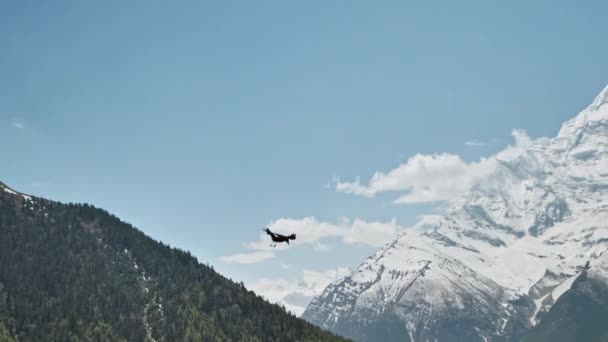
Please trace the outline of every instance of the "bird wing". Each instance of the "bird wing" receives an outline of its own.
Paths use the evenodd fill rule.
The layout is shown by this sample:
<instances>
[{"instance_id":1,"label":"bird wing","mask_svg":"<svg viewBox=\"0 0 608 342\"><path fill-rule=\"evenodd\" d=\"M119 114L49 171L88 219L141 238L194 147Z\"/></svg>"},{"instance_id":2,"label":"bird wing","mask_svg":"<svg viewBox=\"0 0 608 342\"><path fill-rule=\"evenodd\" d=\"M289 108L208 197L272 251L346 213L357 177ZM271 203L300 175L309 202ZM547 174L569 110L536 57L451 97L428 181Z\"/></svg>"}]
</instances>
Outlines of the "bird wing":
<instances>
[{"instance_id":1,"label":"bird wing","mask_svg":"<svg viewBox=\"0 0 608 342\"><path fill-rule=\"evenodd\" d=\"M277 234L272 232L267 228L266 227L265 232L269 235L273 238L273 239L277 237L279 235Z\"/></svg>"}]
</instances>

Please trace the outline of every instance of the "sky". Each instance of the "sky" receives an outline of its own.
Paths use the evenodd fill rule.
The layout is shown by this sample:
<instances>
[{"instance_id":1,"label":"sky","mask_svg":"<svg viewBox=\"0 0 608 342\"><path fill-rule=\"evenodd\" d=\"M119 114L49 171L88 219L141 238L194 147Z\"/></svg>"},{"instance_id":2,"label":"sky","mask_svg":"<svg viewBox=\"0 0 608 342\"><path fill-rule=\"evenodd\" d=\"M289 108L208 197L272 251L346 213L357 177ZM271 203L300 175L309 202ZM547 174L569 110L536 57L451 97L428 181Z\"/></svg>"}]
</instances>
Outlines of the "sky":
<instances>
[{"instance_id":1,"label":"sky","mask_svg":"<svg viewBox=\"0 0 608 342\"><path fill-rule=\"evenodd\" d=\"M61 1L47 2L7 1L0 3L0 179L19 191L64 202L87 202L110 211L156 239L193 253L200 261L297 312L328 282L339 278L403 230L442 212L446 202L462 194L484 172L483 159L526 137L554 136L562 123L587 106L608 82L606 63L608 52L605 1L483 1L183 1L172 3L149 1ZM288 247L271 248L261 234L266 225L280 232L297 232L297 241Z\"/></svg>"}]
</instances>

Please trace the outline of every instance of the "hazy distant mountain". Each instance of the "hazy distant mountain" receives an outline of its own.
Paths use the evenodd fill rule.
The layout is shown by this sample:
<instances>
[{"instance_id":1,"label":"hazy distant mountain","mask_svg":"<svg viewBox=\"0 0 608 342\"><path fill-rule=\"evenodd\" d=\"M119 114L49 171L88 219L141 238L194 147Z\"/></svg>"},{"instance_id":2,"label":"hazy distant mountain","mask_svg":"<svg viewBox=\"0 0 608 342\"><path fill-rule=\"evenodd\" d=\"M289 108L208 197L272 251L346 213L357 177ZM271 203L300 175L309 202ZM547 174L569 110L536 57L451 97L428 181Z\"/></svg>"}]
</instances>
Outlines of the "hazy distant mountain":
<instances>
[{"instance_id":1,"label":"hazy distant mountain","mask_svg":"<svg viewBox=\"0 0 608 342\"><path fill-rule=\"evenodd\" d=\"M187 252L171 248L153 240L136 229L104 211L88 205L64 204L21 194L0 183L0 341L295 341L339 341L343 340L287 313L279 306L270 304L244 287L219 275L211 268L201 264ZM200 243L211 243L211 239Z\"/></svg>"},{"instance_id":2,"label":"hazy distant mountain","mask_svg":"<svg viewBox=\"0 0 608 342\"><path fill-rule=\"evenodd\" d=\"M352 274L328 286L322 294L311 302L302 317L320 326L360 341L518 341L525 336L531 341L584 341L606 339L608 270L602 253L608 248L608 86L589 107L564 124L556 137L532 140L518 134L518 143L484 162L491 172L465 196L454 202L440 219L420 229L407 232L363 262ZM571 331L573 326L588 329L590 336ZM594 317L583 324L582 317Z\"/></svg>"}]
</instances>

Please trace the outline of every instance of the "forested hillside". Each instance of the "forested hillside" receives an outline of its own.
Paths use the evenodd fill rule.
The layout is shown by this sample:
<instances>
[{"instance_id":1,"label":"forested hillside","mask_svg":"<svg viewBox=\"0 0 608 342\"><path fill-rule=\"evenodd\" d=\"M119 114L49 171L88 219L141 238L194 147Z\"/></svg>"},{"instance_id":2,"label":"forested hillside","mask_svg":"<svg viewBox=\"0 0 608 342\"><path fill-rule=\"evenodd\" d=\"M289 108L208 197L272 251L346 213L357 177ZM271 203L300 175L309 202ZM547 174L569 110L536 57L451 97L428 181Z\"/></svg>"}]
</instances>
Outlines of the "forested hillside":
<instances>
[{"instance_id":1,"label":"forested hillside","mask_svg":"<svg viewBox=\"0 0 608 342\"><path fill-rule=\"evenodd\" d=\"M148 237L140 231L105 211L86 204L65 204L18 194L0 182L0 340L39 341L259 341L339 341L343 340L287 313L279 306L270 304L243 286L225 278L184 251L169 247Z\"/></svg>"}]
</instances>

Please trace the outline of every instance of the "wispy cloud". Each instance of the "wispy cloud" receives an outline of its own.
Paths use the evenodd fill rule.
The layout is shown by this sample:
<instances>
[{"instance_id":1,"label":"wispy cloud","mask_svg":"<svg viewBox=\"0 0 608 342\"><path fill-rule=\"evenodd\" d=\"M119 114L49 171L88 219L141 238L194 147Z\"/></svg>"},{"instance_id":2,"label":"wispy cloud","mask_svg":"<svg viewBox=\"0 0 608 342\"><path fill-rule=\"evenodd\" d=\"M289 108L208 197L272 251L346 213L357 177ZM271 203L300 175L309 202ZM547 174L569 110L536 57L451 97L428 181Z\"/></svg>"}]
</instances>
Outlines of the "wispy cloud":
<instances>
[{"instance_id":1,"label":"wispy cloud","mask_svg":"<svg viewBox=\"0 0 608 342\"><path fill-rule=\"evenodd\" d=\"M329 248L320 241L330 238L336 238L341 239L344 244L359 244L379 247L395 237L395 235L404 228L397 224L395 219L386 222L374 221L365 221L357 218L353 220L344 218L341 222L333 223L320 221L313 217L300 218L302 219L285 218L281 218L274 221L268 226L271 230L281 234L296 234L297 239L290 244L294 246L305 245L311 245L318 250L323 250ZM264 251L281 251L288 247L283 244L276 247L270 247L268 237L265 233L261 233L257 241L245 244L250 249Z\"/></svg>"},{"instance_id":2,"label":"wispy cloud","mask_svg":"<svg viewBox=\"0 0 608 342\"><path fill-rule=\"evenodd\" d=\"M513 155L521 152L524 145L528 144L530 140L523 131L515 130L513 133L515 144L488 158L483 158L476 162L466 162L458 155L445 153L431 155L417 154L410 158L406 162L387 172L378 171L372 176L367 185L361 183L359 178L351 182L344 182L337 178L333 179L336 191L367 197L371 197L384 192L400 192L405 193L396 199L395 203L420 203L451 200L462 196L481 180L493 173L499 159L509 158Z\"/></svg>"},{"instance_id":3,"label":"wispy cloud","mask_svg":"<svg viewBox=\"0 0 608 342\"><path fill-rule=\"evenodd\" d=\"M313 248L314 250L319 252L321 251L325 251L329 250L329 246L320 242L316 242Z\"/></svg>"},{"instance_id":4,"label":"wispy cloud","mask_svg":"<svg viewBox=\"0 0 608 342\"><path fill-rule=\"evenodd\" d=\"M345 267L339 267L339 268L322 271L304 270L300 275L293 279L275 278L262 278L255 280L252 284L247 284L247 288L262 296L271 302L281 304L288 310L298 316L302 314L311 300L316 296L322 293L327 285L344 277L350 273L349 269Z\"/></svg>"},{"instance_id":5,"label":"wispy cloud","mask_svg":"<svg viewBox=\"0 0 608 342\"><path fill-rule=\"evenodd\" d=\"M473 147L481 147L489 145L489 142L474 139L467 141L464 143L466 146Z\"/></svg>"},{"instance_id":6,"label":"wispy cloud","mask_svg":"<svg viewBox=\"0 0 608 342\"><path fill-rule=\"evenodd\" d=\"M260 262L266 260L270 259L275 258L275 254L271 252L261 251L254 252L248 253L243 253L220 257L221 261L228 264L252 264Z\"/></svg>"},{"instance_id":7,"label":"wispy cloud","mask_svg":"<svg viewBox=\"0 0 608 342\"><path fill-rule=\"evenodd\" d=\"M16 120L14 120L11 122L11 126L14 128L19 129L23 129L24 127L23 123Z\"/></svg>"},{"instance_id":8,"label":"wispy cloud","mask_svg":"<svg viewBox=\"0 0 608 342\"><path fill-rule=\"evenodd\" d=\"M485 159L475 163L466 163L459 155L445 154L427 155L417 154L404 163L394 169L387 172L376 172L367 185L361 184L359 178L353 182L344 182L337 180L335 190L361 196L372 197L379 193L393 191L398 191L407 193L397 199L395 203L415 203L439 201L452 199L466 192L477 180L486 176L492 171L491 162Z\"/></svg>"},{"instance_id":9,"label":"wispy cloud","mask_svg":"<svg viewBox=\"0 0 608 342\"><path fill-rule=\"evenodd\" d=\"M275 253L281 252L293 247L306 246L312 247L316 251L324 251L329 250L329 246L322 242L328 239L339 239L343 244L352 245L365 245L375 247L382 246L396 237L404 228L398 224L395 219L386 222L345 219L339 222L333 223L320 221L313 217L299 219L281 218L274 221L267 226L273 231L285 235L294 233L298 237L288 246L282 243L273 248L268 237L265 233L261 233L256 241L246 242L245 247L254 252L223 256L219 258L223 263L238 264L251 264L261 262L275 257Z\"/></svg>"}]
</instances>

